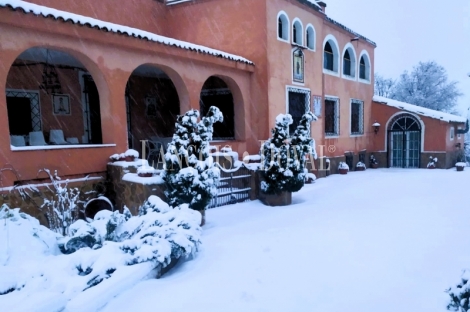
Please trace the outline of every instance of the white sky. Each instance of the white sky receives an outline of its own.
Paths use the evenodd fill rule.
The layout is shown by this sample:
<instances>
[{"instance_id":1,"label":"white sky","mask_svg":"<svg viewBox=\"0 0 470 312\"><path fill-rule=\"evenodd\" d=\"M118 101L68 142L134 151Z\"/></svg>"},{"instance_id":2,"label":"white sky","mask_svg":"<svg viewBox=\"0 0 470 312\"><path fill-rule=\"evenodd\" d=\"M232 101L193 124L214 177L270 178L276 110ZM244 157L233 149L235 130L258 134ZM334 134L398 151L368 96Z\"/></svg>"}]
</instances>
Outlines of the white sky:
<instances>
[{"instance_id":1,"label":"white sky","mask_svg":"<svg viewBox=\"0 0 470 312\"><path fill-rule=\"evenodd\" d=\"M446 69L450 80L459 81L459 88L464 95L459 102L459 110L466 115L466 111L470 104L470 59L470 0L451 0L447 1L425 0L324 0L327 4L326 12L328 16L377 43L377 47L375 51L375 71L387 77L396 78L405 70L409 70L420 61L435 61Z\"/></svg>"}]
</instances>

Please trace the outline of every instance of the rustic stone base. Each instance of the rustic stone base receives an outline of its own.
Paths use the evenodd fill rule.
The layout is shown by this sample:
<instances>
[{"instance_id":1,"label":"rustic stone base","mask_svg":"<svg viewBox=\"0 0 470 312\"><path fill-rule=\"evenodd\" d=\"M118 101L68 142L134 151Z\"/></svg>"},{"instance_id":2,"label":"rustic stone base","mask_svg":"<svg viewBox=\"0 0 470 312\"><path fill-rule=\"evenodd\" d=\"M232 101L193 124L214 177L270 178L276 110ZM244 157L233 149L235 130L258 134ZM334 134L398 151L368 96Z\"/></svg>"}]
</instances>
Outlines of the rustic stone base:
<instances>
[{"instance_id":1,"label":"rustic stone base","mask_svg":"<svg viewBox=\"0 0 470 312\"><path fill-rule=\"evenodd\" d=\"M259 195L260 199L263 203L264 204L268 206L284 206L291 205L292 201L292 193L290 192L283 192L279 194L266 194L261 191Z\"/></svg>"}]
</instances>

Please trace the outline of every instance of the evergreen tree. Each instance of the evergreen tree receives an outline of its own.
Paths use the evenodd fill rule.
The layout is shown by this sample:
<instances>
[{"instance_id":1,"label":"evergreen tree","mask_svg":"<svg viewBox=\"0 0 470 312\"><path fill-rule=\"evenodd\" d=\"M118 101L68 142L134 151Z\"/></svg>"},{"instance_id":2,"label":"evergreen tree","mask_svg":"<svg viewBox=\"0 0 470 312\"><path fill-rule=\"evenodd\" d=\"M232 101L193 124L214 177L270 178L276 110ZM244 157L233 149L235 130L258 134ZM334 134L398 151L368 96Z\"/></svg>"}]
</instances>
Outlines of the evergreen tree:
<instances>
[{"instance_id":1,"label":"evergreen tree","mask_svg":"<svg viewBox=\"0 0 470 312\"><path fill-rule=\"evenodd\" d=\"M223 115L217 107L211 107L207 115L198 122L199 112L196 110L187 111L183 116L178 116L176 124L176 131L165 155L165 170L163 176L167 189L165 193L169 201L169 206L176 207L182 204L189 204L189 207L196 210L204 210L207 206L212 198L216 196L217 192L216 185L220 176L220 170L214 166L213 160L209 153L209 141L212 140L213 128L214 122L223 122Z\"/></svg>"}]
</instances>

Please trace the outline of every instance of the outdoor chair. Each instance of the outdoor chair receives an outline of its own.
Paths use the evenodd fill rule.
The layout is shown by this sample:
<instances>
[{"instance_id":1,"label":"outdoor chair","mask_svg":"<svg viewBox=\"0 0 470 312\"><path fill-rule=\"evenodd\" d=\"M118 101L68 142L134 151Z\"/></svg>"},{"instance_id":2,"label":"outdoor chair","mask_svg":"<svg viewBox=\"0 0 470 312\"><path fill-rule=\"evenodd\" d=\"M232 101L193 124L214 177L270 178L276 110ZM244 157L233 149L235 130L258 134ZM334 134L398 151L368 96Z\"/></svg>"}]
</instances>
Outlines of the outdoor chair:
<instances>
[{"instance_id":1,"label":"outdoor chair","mask_svg":"<svg viewBox=\"0 0 470 312\"><path fill-rule=\"evenodd\" d=\"M29 133L29 142L30 146L41 146L48 145L45 141L43 132L41 131L35 131Z\"/></svg>"},{"instance_id":2,"label":"outdoor chair","mask_svg":"<svg viewBox=\"0 0 470 312\"><path fill-rule=\"evenodd\" d=\"M11 145L17 147L24 146L26 145L24 136L18 135L10 135Z\"/></svg>"},{"instance_id":3,"label":"outdoor chair","mask_svg":"<svg viewBox=\"0 0 470 312\"><path fill-rule=\"evenodd\" d=\"M63 131L61 130L50 130L49 137L49 143L51 144L58 145L62 145L69 144L66 140L65 142Z\"/></svg>"},{"instance_id":4,"label":"outdoor chair","mask_svg":"<svg viewBox=\"0 0 470 312\"><path fill-rule=\"evenodd\" d=\"M79 142L78 138L74 137L69 137L71 138L67 138L66 141L71 144L79 144Z\"/></svg>"}]
</instances>

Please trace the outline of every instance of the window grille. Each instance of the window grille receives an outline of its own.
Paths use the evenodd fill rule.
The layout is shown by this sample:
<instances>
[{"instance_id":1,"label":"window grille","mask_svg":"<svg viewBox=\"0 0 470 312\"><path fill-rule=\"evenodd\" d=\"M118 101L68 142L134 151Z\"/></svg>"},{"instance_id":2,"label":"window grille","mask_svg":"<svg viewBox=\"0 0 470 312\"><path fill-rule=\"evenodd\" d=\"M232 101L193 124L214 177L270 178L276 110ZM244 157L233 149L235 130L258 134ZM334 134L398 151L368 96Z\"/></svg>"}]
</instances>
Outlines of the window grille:
<instances>
[{"instance_id":1,"label":"window grille","mask_svg":"<svg viewBox=\"0 0 470 312\"><path fill-rule=\"evenodd\" d=\"M335 136L339 135L339 99L331 98L326 98L325 101L325 135L328 136Z\"/></svg>"},{"instance_id":2,"label":"window grille","mask_svg":"<svg viewBox=\"0 0 470 312\"><path fill-rule=\"evenodd\" d=\"M311 99L310 90L303 89L291 87L288 87L287 91L288 93L288 113L293 117L293 123L289 127L289 131L292 135L299 123L302 117L306 112L310 111L310 103Z\"/></svg>"},{"instance_id":3,"label":"window grille","mask_svg":"<svg viewBox=\"0 0 470 312\"><path fill-rule=\"evenodd\" d=\"M351 134L356 135L365 133L364 132L363 122L364 118L364 102L359 100L352 99L351 102Z\"/></svg>"},{"instance_id":4,"label":"window grille","mask_svg":"<svg viewBox=\"0 0 470 312\"><path fill-rule=\"evenodd\" d=\"M40 106L39 97L39 93L34 91L12 90L6 90L6 97L18 97L27 98L30 100L31 110L31 123L33 131L42 131L41 111Z\"/></svg>"}]
</instances>

